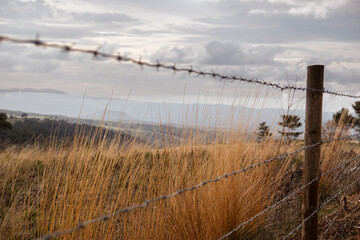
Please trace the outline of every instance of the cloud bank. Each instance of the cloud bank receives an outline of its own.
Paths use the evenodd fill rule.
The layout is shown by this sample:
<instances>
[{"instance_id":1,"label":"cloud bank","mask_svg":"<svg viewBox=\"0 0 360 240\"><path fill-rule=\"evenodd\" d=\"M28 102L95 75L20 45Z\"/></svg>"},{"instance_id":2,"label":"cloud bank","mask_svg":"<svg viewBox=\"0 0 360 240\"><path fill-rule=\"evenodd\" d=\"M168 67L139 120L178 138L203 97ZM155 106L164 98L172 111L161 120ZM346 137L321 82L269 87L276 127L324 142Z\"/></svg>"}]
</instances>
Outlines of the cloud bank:
<instances>
[{"instance_id":1,"label":"cloud bank","mask_svg":"<svg viewBox=\"0 0 360 240\"><path fill-rule=\"evenodd\" d=\"M306 0L281 0L237 1L231 0L213 1L205 0L191 1L187 0L171 1L158 0L152 1L139 0L135 1L70 1L40 0L29 1L3 0L0 9L0 33L16 37L32 38L38 33L43 40L62 42L92 49L100 47L102 51L121 54L136 58L140 57L145 60L196 67L203 70L216 71L222 73L283 83L296 79L300 85L304 85L307 64L325 64L325 88L356 94L360 88L360 24L360 2L355 0ZM7 44L3 42L0 46L0 81L3 88L20 87L57 88L64 91L79 94L85 91L95 96L108 96L114 88L124 97L130 92L136 96L166 96L177 97L181 101L185 88L188 94L197 95L199 91L214 94L231 93L234 88L231 84L224 84L213 79L205 79L163 71L159 73L152 69L142 71L139 67L96 59L78 54L65 54L60 51ZM244 92L250 87L244 87Z\"/></svg>"}]
</instances>

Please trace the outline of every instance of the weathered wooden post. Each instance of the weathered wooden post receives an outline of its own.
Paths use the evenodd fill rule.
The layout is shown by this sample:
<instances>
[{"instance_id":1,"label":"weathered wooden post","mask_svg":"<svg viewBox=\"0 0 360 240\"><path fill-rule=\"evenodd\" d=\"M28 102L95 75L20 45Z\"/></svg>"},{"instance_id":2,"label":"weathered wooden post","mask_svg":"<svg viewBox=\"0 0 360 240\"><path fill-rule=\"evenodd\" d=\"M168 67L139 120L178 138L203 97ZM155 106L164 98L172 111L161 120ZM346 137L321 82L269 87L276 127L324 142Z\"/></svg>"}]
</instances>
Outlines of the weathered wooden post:
<instances>
[{"instance_id":1,"label":"weathered wooden post","mask_svg":"<svg viewBox=\"0 0 360 240\"><path fill-rule=\"evenodd\" d=\"M320 91L323 90L324 66L322 65L313 65L307 67L307 89L321 90L319 91L306 90L306 105L305 128L305 146L311 145L321 141L322 113L322 99L323 93ZM303 168L303 183L306 184L320 176L320 155L321 145L306 149L305 152L305 156ZM303 190L302 207L302 217L304 221L308 217L319 208L319 179ZM318 239L318 215L316 212L308 221L304 223L302 230L302 240L313 240Z\"/></svg>"}]
</instances>

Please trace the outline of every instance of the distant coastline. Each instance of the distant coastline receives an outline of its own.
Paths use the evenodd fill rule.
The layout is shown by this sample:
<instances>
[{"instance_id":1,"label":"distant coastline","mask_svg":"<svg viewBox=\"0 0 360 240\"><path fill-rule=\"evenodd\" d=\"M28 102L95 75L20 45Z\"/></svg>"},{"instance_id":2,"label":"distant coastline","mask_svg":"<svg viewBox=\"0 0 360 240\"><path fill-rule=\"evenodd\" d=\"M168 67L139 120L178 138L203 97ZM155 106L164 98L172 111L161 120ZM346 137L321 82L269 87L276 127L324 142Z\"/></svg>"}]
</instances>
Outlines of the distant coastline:
<instances>
[{"instance_id":1,"label":"distant coastline","mask_svg":"<svg viewBox=\"0 0 360 240\"><path fill-rule=\"evenodd\" d=\"M67 94L66 92L59 90L46 88L42 89L24 88L11 88L7 89L0 89L0 93L15 92L25 92L38 93L42 93L59 94Z\"/></svg>"}]
</instances>

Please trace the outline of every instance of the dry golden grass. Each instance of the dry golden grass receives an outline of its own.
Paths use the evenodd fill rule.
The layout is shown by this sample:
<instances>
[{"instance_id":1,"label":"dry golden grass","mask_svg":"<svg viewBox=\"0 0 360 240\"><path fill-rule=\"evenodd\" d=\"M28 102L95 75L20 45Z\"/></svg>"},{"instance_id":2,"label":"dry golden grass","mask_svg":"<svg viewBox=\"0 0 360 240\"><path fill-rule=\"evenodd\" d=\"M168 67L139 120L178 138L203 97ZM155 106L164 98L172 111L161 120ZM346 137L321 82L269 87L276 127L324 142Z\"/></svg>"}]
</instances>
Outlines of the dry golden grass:
<instances>
[{"instance_id":1,"label":"dry golden grass","mask_svg":"<svg viewBox=\"0 0 360 240\"><path fill-rule=\"evenodd\" d=\"M61 148L54 145L50 147L10 147L0 153L2 197L2 206L9 206L2 211L1 234L6 238L24 238L41 236L47 233L72 227L81 221L93 218L142 201L183 188L266 159L277 154L272 150L279 147L273 140L262 144L243 142L228 144L192 145L152 149L133 142L119 147L117 140L110 143L79 138L72 146ZM153 204L147 208L120 215L111 219L105 223L94 224L77 233L67 235L65 238L74 238L131 239L145 238L150 239L215 239L265 208L272 200L274 192L280 182L282 174L288 167L289 161L283 161L252 170L247 173L232 177L163 202ZM244 235L251 233L261 221L259 219L238 234Z\"/></svg>"},{"instance_id":2,"label":"dry golden grass","mask_svg":"<svg viewBox=\"0 0 360 240\"><path fill-rule=\"evenodd\" d=\"M0 235L2 239L29 239L76 226L79 222L98 217L161 195L171 193L175 191L250 165L297 149L303 146L302 142L284 143L269 138L259 144L235 128L222 134L216 133L211 144L204 144L213 132L193 130L185 133L182 145L175 144L167 139L167 143L155 148L132 140L124 144L120 138L109 142L105 139L79 137L72 142L61 144L54 141L48 146L10 146L0 152ZM300 167L303 153L264 165L180 195L171 199L154 203L145 208L118 215L106 221L93 224L73 233L64 235L64 239L217 239L237 226L272 204L285 192L290 192L284 186L293 183L294 179L288 178ZM274 215L269 213L257 219L244 227L230 237L232 239L266 238L268 230L265 226ZM323 148L322 161L322 172L327 171L348 157L344 151L344 143L332 143ZM330 176L321 180L321 195L329 194L339 176ZM301 178L295 178L294 187L301 185Z\"/></svg>"},{"instance_id":3,"label":"dry golden grass","mask_svg":"<svg viewBox=\"0 0 360 240\"><path fill-rule=\"evenodd\" d=\"M299 148L299 144L280 146L278 142L270 140L260 144L252 142L241 141L237 143L225 144L193 145L155 149L133 143L120 147L118 143L92 142L79 138L72 146L64 148L53 147L11 147L0 153L1 185L1 235L3 239L39 237L45 234L75 226L78 222L89 219L168 193L235 170L286 152ZM181 195L170 200L152 204L147 208L126 213L113 218L104 223L97 223L87 227L78 232L64 236L65 239L142 239L216 239L270 205L282 183L286 172L290 171L295 166L290 164L293 158L288 158L238 175ZM262 223L263 218L259 218L234 235L233 238L251 238ZM327 168L335 165L340 153L334 143L329 146L323 158L325 162L331 158L332 166L323 164ZM332 179L327 179L330 185Z\"/></svg>"}]
</instances>

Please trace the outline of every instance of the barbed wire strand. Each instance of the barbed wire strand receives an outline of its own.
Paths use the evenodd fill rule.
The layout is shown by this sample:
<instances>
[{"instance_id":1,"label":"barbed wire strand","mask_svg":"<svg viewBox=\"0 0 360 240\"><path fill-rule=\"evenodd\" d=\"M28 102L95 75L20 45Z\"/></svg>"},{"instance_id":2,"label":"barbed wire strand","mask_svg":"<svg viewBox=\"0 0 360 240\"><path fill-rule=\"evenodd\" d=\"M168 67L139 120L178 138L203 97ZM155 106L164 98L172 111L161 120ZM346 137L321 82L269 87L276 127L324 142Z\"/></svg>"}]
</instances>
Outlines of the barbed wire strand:
<instances>
[{"instance_id":1,"label":"barbed wire strand","mask_svg":"<svg viewBox=\"0 0 360 240\"><path fill-rule=\"evenodd\" d=\"M314 215L318 212L325 206L340 195L347 190L352 186L359 181L360 181L360 177L354 181L350 184L348 185L332 197L325 202L315 211L305 219L303 220L301 224L300 224L295 228L287 235L281 240L283 240L287 239L289 237L293 234L306 222Z\"/></svg>"},{"instance_id":2,"label":"barbed wire strand","mask_svg":"<svg viewBox=\"0 0 360 240\"><path fill-rule=\"evenodd\" d=\"M177 191L167 195L162 195L156 198L151 199L145 201L141 204L128 207L115 211L112 213L105 215L86 221L80 223L74 227L69 229L60 231L50 234L45 235L37 240L46 240L76 231L81 229L88 225L101 221L107 221L108 219L120 214L128 212L133 210L142 208L146 207L151 204L162 200L166 200L182 194L186 192L195 190L206 185L210 183L216 183L222 179L230 177L242 172L245 172L256 167L278 160L284 159L289 156L296 154L309 148L315 147L324 144L338 141L349 140L353 139L353 136L349 136L341 138L333 139L318 142L311 145L306 146L295 151L279 156L262 161L237 170L220 176L216 178L205 181L191 187L181 189Z\"/></svg>"},{"instance_id":3,"label":"barbed wire strand","mask_svg":"<svg viewBox=\"0 0 360 240\"><path fill-rule=\"evenodd\" d=\"M261 212L255 215L246 221L245 221L241 223L235 228L229 232L218 239L218 240L222 240L225 239L240 229L245 225L248 224L277 206L284 202L288 199L312 184L316 181L320 180L320 178L331 173L336 170L358 159L360 159L360 155L357 156L349 160L322 174L318 177L312 180L306 184L294 191L290 194L285 197L272 205Z\"/></svg>"},{"instance_id":4,"label":"barbed wire strand","mask_svg":"<svg viewBox=\"0 0 360 240\"><path fill-rule=\"evenodd\" d=\"M324 233L325 234L328 232L334 223L336 219L340 213L342 211L338 211L335 216L333 220L332 222L331 220L331 222ZM352 201L347 204L350 205L351 205L356 201L360 199L360 194L357 195L359 196L354 197Z\"/></svg>"},{"instance_id":5,"label":"barbed wire strand","mask_svg":"<svg viewBox=\"0 0 360 240\"><path fill-rule=\"evenodd\" d=\"M164 69L171 70L175 73L178 72L187 72L189 75L194 74L201 76L211 77L217 79L221 81L234 81L250 83L266 86L272 87L281 91L287 90L300 91L306 91L306 90L338 96L344 97L355 98L355 99L360 98L360 96L337 92L325 89L321 90L311 88L291 86L287 85L281 85L277 83L273 83L269 81L243 78L236 75L226 75L214 72L214 71L209 72L193 69L192 67L188 68L180 68L175 65L177 64L164 64L159 62L153 63L142 61L141 57L138 59L133 58L124 56L120 54L110 54L99 51L99 48L94 50L90 49L77 48L70 45L54 43L49 43L39 39L23 39L8 37L10 36L0 35L0 42L9 42L19 44L31 44L38 47L45 47L62 49L66 52L75 52L93 55L95 57L99 57L112 59L119 62L129 62L133 64L139 65L143 69L144 65L145 66L159 70L160 68Z\"/></svg>"}]
</instances>

